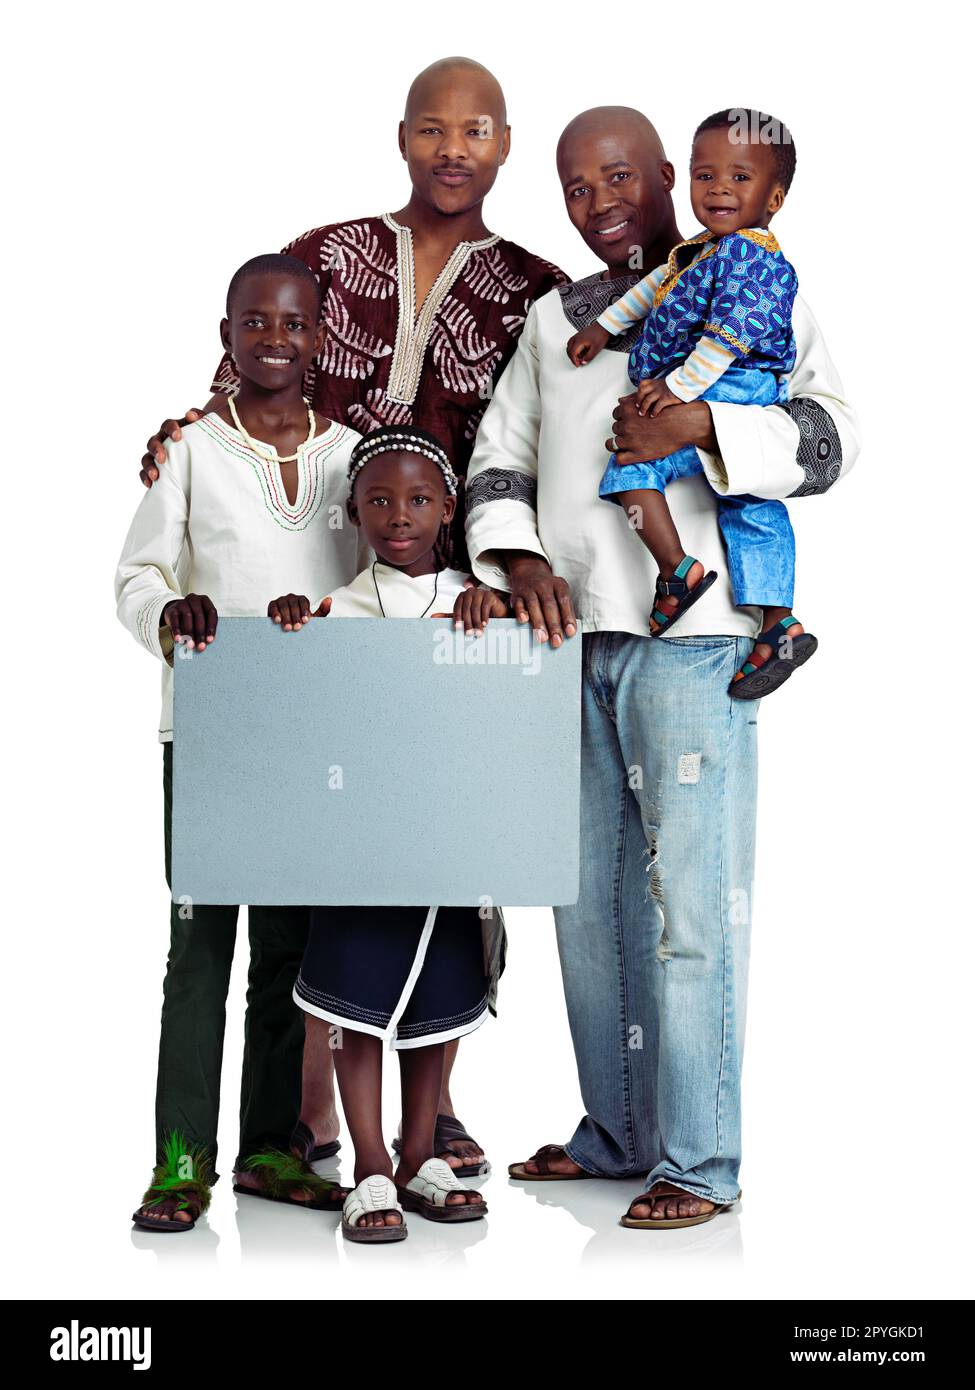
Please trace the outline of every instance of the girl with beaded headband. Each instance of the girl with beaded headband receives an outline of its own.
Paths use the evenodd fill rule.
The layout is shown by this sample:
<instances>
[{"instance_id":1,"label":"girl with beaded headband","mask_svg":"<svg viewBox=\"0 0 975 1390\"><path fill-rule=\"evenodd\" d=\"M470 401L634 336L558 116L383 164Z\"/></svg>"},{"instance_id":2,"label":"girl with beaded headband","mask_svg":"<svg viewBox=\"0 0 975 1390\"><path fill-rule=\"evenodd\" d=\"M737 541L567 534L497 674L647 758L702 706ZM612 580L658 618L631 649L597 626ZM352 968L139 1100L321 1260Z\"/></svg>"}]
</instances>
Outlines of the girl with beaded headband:
<instances>
[{"instance_id":1,"label":"girl with beaded headband","mask_svg":"<svg viewBox=\"0 0 975 1390\"><path fill-rule=\"evenodd\" d=\"M417 427L382 427L361 439L351 455L348 470L350 494L353 490L357 474L370 459L381 453L403 451L409 453L418 453L436 463L443 475L446 489L450 496L456 498L458 480L445 450L433 434Z\"/></svg>"},{"instance_id":2,"label":"girl with beaded headband","mask_svg":"<svg viewBox=\"0 0 975 1390\"><path fill-rule=\"evenodd\" d=\"M305 1012L342 1028L342 1046L333 1051L337 1078L355 1152L355 1187L344 1203L342 1229L346 1240L379 1244L405 1238L404 1208L438 1222L481 1220L488 1209L479 1194L463 1186L446 1162L435 1156L435 1129L447 1043L479 1027L487 1018L496 980L499 944L502 928L498 916L482 922L478 907L330 907L312 910L312 926L293 998ZM313 608L307 596L290 594L271 601L267 614L286 631L297 632L313 617L450 618L472 581L466 573L441 567L438 557L437 538L455 514L458 485L447 451L432 433L410 426L387 426L364 437L349 456L347 515L362 530L376 558L352 583L336 589ZM399 1052L402 1084L402 1134L395 1176L382 1131L381 1089L384 1042ZM507 604L489 588L478 596L483 620L508 615Z\"/></svg>"}]
</instances>

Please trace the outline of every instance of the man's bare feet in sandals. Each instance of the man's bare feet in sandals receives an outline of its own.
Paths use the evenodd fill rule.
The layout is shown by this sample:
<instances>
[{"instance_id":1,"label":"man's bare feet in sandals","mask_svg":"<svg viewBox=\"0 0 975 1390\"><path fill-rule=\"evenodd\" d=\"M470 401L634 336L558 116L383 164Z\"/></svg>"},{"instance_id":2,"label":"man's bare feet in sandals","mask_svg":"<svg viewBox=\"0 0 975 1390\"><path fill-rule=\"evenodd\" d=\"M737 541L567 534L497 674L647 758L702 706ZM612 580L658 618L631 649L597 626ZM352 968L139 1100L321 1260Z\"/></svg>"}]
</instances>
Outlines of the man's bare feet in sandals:
<instances>
[{"instance_id":1,"label":"man's bare feet in sandals","mask_svg":"<svg viewBox=\"0 0 975 1390\"><path fill-rule=\"evenodd\" d=\"M509 1165L508 1174L515 1179L544 1181L589 1179L595 1176L582 1168L567 1156L562 1146L551 1144L542 1147L530 1159Z\"/></svg>"},{"instance_id":2,"label":"man's bare feet in sandals","mask_svg":"<svg viewBox=\"0 0 975 1390\"><path fill-rule=\"evenodd\" d=\"M740 1190L734 1200L723 1203L714 1203L664 1180L657 1180L651 1184L648 1191L636 1197L620 1220L620 1226L639 1229L670 1229L694 1226L708 1222L720 1213L729 1210L741 1196Z\"/></svg>"},{"instance_id":3,"label":"man's bare feet in sandals","mask_svg":"<svg viewBox=\"0 0 975 1390\"><path fill-rule=\"evenodd\" d=\"M261 1192L266 1184L260 1172L247 1169L234 1170L233 1181L235 1188L244 1188L252 1191ZM315 1195L309 1188L294 1188L290 1191L288 1200L297 1203L309 1202L314 1200Z\"/></svg>"},{"instance_id":4,"label":"man's bare feet in sandals","mask_svg":"<svg viewBox=\"0 0 975 1390\"><path fill-rule=\"evenodd\" d=\"M199 1217L209 1207L211 1189L215 1178L211 1159L208 1150L188 1142L181 1132L173 1131L163 1141L162 1156L155 1167L151 1184L144 1194L140 1205L132 1215L133 1224L141 1229L174 1232L191 1230Z\"/></svg>"},{"instance_id":5,"label":"man's bare feet in sandals","mask_svg":"<svg viewBox=\"0 0 975 1390\"><path fill-rule=\"evenodd\" d=\"M482 1147L467 1132L452 1110L442 1110L437 1114L435 1130L435 1155L441 1159L461 1177L486 1176L491 1170ZM400 1132L392 1142L393 1153L400 1155L402 1147L402 1140Z\"/></svg>"},{"instance_id":6,"label":"man's bare feet in sandals","mask_svg":"<svg viewBox=\"0 0 975 1390\"><path fill-rule=\"evenodd\" d=\"M488 1172L490 1168L483 1150L476 1140L467 1133L451 1107L443 1108L445 1103L442 1097L440 1112L437 1117L435 1140L437 1155L453 1169L463 1170L462 1175L467 1176Z\"/></svg>"},{"instance_id":7,"label":"man's bare feet in sandals","mask_svg":"<svg viewBox=\"0 0 975 1390\"><path fill-rule=\"evenodd\" d=\"M686 1191L673 1189L673 1185L661 1184L661 1188L671 1187L672 1191L662 1190L652 1195L644 1193L629 1206L628 1215L637 1220L669 1220L702 1215L715 1210L715 1204L704 1199L694 1196Z\"/></svg>"},{"instance_id":8,"label":"man's bare feet in sandals","mask_svg":"<svg viewBox=\"0 0 975 1390\"><path fill-rule=\"evenodd\" d=\"M148 1228L148 1222L165 1229L174 1222L190 1226L196 1221L191 1209L179 1208L178 1198L168 1197L155 1204L144 1203L140 1206L133 1218L138 1225Z\"/></svg>"},{"instance_id":9,"label":"man's bare feet in sandals","mask_svg":"<svg viewBox=\"0 0 975 1390\"><path fill-rule=\"evenodd\" d=\"M267 1173L261 1168L251 1168L243 1165L234 1170L233 1181L235 1189L243 1188L252 1191L260 1192L269 1185ZM287 1199L296 1203L313 1202L317 1194L312 1187L303 1187L291 1184ZM300 1162L307 1162L307 1157L303 1145L293 1142L289 1151L292 1156ZM309 1176L314 1180L317 1176L310 1173ZM296 1126L296 1136L298 1131Z\"/></svg>"}]
</instances>

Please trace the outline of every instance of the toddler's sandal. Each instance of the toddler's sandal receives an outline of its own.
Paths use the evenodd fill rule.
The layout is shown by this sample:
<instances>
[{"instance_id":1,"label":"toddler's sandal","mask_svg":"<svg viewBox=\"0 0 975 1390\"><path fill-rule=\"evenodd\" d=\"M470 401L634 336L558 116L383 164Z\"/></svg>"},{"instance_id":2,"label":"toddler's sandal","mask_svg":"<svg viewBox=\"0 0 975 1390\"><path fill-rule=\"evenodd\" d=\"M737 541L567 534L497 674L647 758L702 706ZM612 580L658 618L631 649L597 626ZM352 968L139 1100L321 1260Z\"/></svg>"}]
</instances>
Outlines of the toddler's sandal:
<instances>
[{"instance_id":1,"label":"toddler's sandal","mask_svg":"<svg viewBox=\"0 0 975 1390\"><path fill-rule=\"evenodd\" d=\"M451 1193L472 1191L455 1178L454 1171L443 1160L433 1157L421 1165L416 1176L398 1190L400 1201L407 1210L418 1213L428 1220L445 1223L463 1222L481 1219L487 1214L487 1205L484 1201L447 1204L447 1198Z\"/></svg>"},{"instance_id":2,"label":"toddler's sandal","mask_svg":"<svg viewBox=\"0 0 975 1390\"><path fill-rule=\"evenodd\" d=\"M406 1239L408 1232L395 1186L388 1177L376 1174L363 1179L345 1198L342 1215L342 1232L345 1239L355 1243L389 1243ZM366 1214L396 1212L402 1217L399 1225L363 1226L356 1225L360 1218Z\"/></svg>"},{"instance_id":3,"label":"toddler's sandal","mask_svg":"<svg viewBox=\"0 0 975 1390\"><path fill-rule=\"evenodd\" d=\"M654 637L662 637L711 586L717 580L717 572L708 571L696 586L689 588L685 576L697 561L695 557L686 554L669 580L658 574L655 589L656 598L673 597L678 599L677 606L668 614L655 607L651 618L659 625L650 634Z\"/></svg>"},{"instance_id":4,"label":"toddler's sandal","mask_svg":"<svg viewBox=\"0 0 975 1390\"><path fill-rule=\"evenodd\" d=\"M743 700L759 699L775 691L801 666L813 656L818 647L818 640L813 634L805 632L789 640L788 656L780 654L780 644L788 635L788 629L800 621L793 616L776 624L755 639L755 645L765 644L773 647L773 654L764 661L757 664L750 660L743 665L741 672L730 684L729 693L732 698Z\"/></svg>"}]
</instances>

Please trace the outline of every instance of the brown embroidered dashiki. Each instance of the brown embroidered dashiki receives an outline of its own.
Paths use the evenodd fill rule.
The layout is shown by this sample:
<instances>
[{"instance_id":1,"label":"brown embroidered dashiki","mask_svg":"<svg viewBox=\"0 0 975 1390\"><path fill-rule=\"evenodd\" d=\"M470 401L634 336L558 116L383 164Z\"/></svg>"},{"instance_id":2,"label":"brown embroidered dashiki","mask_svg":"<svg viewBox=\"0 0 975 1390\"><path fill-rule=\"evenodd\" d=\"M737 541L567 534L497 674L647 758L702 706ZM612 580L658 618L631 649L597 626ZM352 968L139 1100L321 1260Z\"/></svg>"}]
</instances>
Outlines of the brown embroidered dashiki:
<instances>
[{"instance_id":1,"label":"brown embroidered dashiki","mask_svg":"<svg viewBox=\"0 0 975 1390\"><path fill-rule=\"evenodd\" d=\"M442 440L460 477L465 476L479 422L490 398L491 386L511 357L532 302L568 279L557 267L497 235L457 245L421 306L416 306L412 232L388 215L314 228L283 249L312 267L324 289L323 313L327 334L321 357L310 371L305 391L317 409L362 434L386 424L413 424L430 430ZM456 568L467 567L462 491L449 545L445 546L444 560ZM228 357L223 358L211 389L228 392L236 387L236 375Z\"/></svg>"}]
</instances>

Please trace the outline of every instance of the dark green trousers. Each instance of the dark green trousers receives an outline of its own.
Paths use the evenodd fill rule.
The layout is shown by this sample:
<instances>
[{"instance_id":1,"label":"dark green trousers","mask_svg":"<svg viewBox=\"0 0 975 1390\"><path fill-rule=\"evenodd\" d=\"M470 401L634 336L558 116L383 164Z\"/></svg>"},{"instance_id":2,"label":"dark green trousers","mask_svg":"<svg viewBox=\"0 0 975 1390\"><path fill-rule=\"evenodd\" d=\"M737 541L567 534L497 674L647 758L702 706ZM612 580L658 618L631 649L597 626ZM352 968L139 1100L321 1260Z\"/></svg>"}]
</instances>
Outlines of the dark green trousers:
<instances>
[{"instance_id":1,"label":"dark green trousers","mask_svg":"<svg viewBox=\"0 0 975 1390\"><path fill-rule=\"evenodd\" d=\"M227 998L237 932L238 906L171 904L171 941L164 986L156 1099L157 1162L161 1161L165 1136L178 1129L192 1144L208 1147L216 1164L219 1099ZM235 1168L251 1155L269 1147L285 1148L300 1109L304 1015L291 998L308 933L309 915L307 908L250 906L249 911L250 958L241 1085L239 1150ZM167 883L171 876L172 743L164 744L165 857Z\"/></svg>"}]
</instances>

